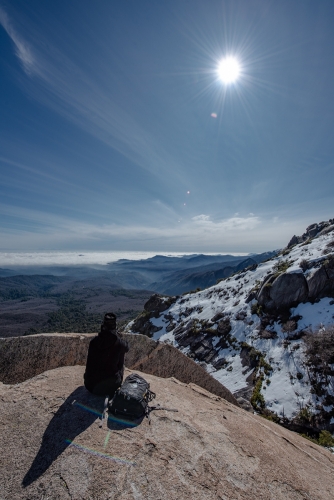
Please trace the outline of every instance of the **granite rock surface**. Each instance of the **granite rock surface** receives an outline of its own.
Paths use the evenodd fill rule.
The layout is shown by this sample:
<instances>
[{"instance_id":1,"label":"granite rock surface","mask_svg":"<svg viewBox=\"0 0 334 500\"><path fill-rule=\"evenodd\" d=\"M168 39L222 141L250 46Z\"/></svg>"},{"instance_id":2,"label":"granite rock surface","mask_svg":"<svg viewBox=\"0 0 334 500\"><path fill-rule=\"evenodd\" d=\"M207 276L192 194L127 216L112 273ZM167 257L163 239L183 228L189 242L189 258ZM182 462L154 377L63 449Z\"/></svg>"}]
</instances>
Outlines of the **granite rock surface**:
<instances>
[{"instance_id":1,"label":"granite rock surface","mask_svg":"<svg viewBox=\"0 0 334 500\"><path fill-rule=\"evenodd\" d=\"M22 337L0 338L0 382L7 384L19 383L48 370L64 366L85 365L87 357L89 343L95 334L56 334L41 334ZM135 369L161 377L175 377L179 380L186 383L192 382L238 406L237 401L228 389L215 379L202 367L186 356L177 349L169 344L161 343L142 335L121 334L127 341L129 345L129 351L125 357L125 364L128 368Z\"/></svg>"},{"instance_id":2,"label":"granite rock surface","mask_svg":"<svg viewBox=\"0 0 334 500\"><path fill-rule=\"evenodd\" d=\"M143 374L157 395L155 403L178 411L154 411L151 415L151 425L146 418L136 427L128 427L122 422L109 419L99 428L99 416L103 403L102 399L91 395L82 386L84 366L72 366L51 370L16 385L0 387L1 406L0 415L0 473L1 477L0 498L4 500L35 499L60 499L171 500L190 499L199 500L269 499L276 500L331 500L334 496L334 457L326 450L287 430L241 409L193 384L184 384L173 378L165 379Z\"/></svg>"}]
</instances>

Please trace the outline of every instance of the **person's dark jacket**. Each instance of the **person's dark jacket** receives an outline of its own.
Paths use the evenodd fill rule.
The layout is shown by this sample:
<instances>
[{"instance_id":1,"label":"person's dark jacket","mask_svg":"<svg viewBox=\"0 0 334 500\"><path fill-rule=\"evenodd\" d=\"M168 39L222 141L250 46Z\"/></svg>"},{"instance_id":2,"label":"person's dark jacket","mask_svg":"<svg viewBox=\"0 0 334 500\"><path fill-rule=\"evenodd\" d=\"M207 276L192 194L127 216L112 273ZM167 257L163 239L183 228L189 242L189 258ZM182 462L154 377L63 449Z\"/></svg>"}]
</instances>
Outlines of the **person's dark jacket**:
<instances>
[{"instance_id":1,"label":"person's dark jacket","mask_svg":"<svg viewBox=\"0 0 334 500\"><path fill-rule=\"evenodd\" d=\"M116 330L109 330L102 326L99 334L90 341L86 366L86 370L84 376L84 380L85 386L90 392L101 395L109 394L111 397L116 389L121 386L124 373L124 359L125 353L129 351L128 343L119 336Z\"/></svg>"}]
</instances>

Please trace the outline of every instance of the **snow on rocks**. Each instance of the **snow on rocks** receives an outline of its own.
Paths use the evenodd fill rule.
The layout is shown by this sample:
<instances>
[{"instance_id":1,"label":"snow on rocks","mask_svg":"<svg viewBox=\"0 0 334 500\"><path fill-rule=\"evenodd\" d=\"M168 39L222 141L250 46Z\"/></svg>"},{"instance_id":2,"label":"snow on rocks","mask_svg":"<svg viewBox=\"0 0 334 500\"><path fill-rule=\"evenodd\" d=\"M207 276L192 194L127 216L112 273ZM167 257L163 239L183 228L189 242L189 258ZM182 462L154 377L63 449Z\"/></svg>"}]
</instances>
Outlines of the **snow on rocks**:
<instances>
[{"instance_id":1,"label":"snow on rocks","mask_svg":"<svg viewBox=\"0 0 334 500\"><path fill-rule=\"evenodd\" d=\"M247 397L258 410L267 409L282 418L294 419L306 407L311 414L319 414L326 399L331 394L334 383L334 370L327 392L324 386L317 396L310 374L303 336L307 329L315 331L321 325L326 326L334 324L334 222L310 226L312 232L317 227L318 233L284 249L278 256L258 265L239 272L209 288L195 293L188 293L178 297L154 298L151 302L159 302L159 308L145 307L146 323L142 314L128 329L134 333L143 333L148 320L150 327L146 332L156 340L171 343L201 364L218 380L237 396ZM330 411L326 422L321 423L334 431L334 411ZM317 273L320 277L316 284L312 280ZM138 322L142 321L142 328L134 328Z\"/></svg>"}]
</instances>

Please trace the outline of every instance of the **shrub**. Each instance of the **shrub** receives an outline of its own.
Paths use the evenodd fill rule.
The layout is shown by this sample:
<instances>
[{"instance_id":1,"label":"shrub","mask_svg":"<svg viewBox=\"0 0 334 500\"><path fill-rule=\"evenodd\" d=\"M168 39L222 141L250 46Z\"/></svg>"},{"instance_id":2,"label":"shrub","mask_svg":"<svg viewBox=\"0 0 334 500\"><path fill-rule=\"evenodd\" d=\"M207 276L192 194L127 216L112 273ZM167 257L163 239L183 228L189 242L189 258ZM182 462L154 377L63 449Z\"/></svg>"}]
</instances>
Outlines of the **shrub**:
<instances>
[{"instance_id":1,"label":"shrub","mask_svg":"<svg viewBox=\"0 0 334 500\"><path fill-rule=\"evenodd\" d=\"M229 334L232 328L231 323L229 318L228 317L219 321L217 328L216 335L219 336L225 336Z\"/></svg>"},{"instance_id":2,"label":"shrub","mask_svg":"<svg viewBox=\"0 0 334 500\"><path fill-rule=\"evenodd\" d=\"M261 416L266 419L273 422L278 423L280 423L280 418L274 413L269 410L269 409L266 408L261 411Z\"/></svg>"},{"instance_id":3,"label":"shrub","mask_svg":"<svg viewBox=\"0 0 334 500\"><path fill-rule=\"evenodd\" d=\"M272 269L274 273L282 273L286 272L288 268L292 265L293 262L291 260L287 259L285 260L280 260L275 263Z\"/></svg>"},{"instance_id":4,"label":"shrub","mask_svg":"<svg viewBox=\"0 0 334 500\"><path fill-rule=\"evenodd\" d=\"M330 254L332 255L329 255L327 259L323 262L323 265L329 268L330 269L334 269L334 255Z\"/></svg>"},{"instance_id":5,"label":"shrub","mask_svg":"<svg viewBox=\"0 0 334 500\"><path fill-rule=\"evenodd\" d=\"M248 354L251 361L251 366L255 367L255 369L256 373L259 369L263 368L264 373L268 376L273 369L271 365L265 360L264 356L261 351L256 350L254 347L245 342L241 342L240 346L243 348L248 350Z\"/></svg>"},{"instance_id":6,"label":"shrub","mask_svg":"<svg viewBox=\"0 0 334 500\"><path fill-rule=\"evenodd\" d=\"M296 418L300 421L304 423L308 423L311 421L312 415L307 407L303 407L305 408L302 408Z\"/></svg>"},{"instance_id":7,"label":"shrub","mask_svg":"<svg viewBox=\"0 0 334 500\"><path fill-rule=\"evenodd\" d=\"M323 430L320 432L319 439L319 443L321 446L328 447L333 447L334 445L334 439L332 435L329 431Z\"/></svg>"},{"instance_id":8,"label":"shrub","mask_svg":"<svg viewBox=\"0 0 334 500\"><path fill-rule=\"evenodd\" d=\"M263 375L260 375L260 376L257 380L252 394L250 402L252 406L256 409L260 408L263 409L265 408L265 400L262 394L261 393L262 384L263 380Z\"/></svg>"},{"instance_id":9,"label":"shrub","mask_svg":"<svg viewBox=\"0 0 334 500\"><path fill-rule=\"evenodd\" d=\"M324 447L328 447L329 448L334 446L334 439L332 435L329 431L325 430L322 430L319 435L319 438L317 439L314 437L312 437L307 434L301 434L301 436L311 441L316 444L320 445Z\"/></svg>"},{"instance_id":10,"label":"shrub","mask_svg":"<svg viewBox=\"0 0 334 500\"><path fill-rule=\"evenodd\" d=\"M310 262L308 260L304 259L302 259L299 264L299 266L303 271L304 272L310 268Z\"/></svg>"},{"instance_id":11,"label":"shrub","mask_svg":"<svg viewBox=\"0 0 334 500\"><path fill-rule=\"evenodd\" d=\"M322 255L327 255L331 253L331 250L328 248L326 248L322 251Z\"/></svg>"},{"instance_id":12,"label":"shrub","mask_svg":"<svg viewBox=\"0 0 334 500\"><path fill-rule=\"evenodd\" d=\"M290 319L282 325L282 331L288 333L290 333L296 330L297 328L297 322L294 320Z\"/></svg>"},{"instance_id":13,"label":"shrub","mask_svg":"<svg viewBox=\"0 0 334 500\"><path fill-rule=\"evenodd\" d=\"M255 314L259 316L263 315L262 314L262 306L260 305L256 302L257 303L252 304L251 309L251 314Z\"/></svg>"},{"instance_id":14,"label":"shrub","mask_svg":"<svg viewBox=\"0 0 334 500\"><path fill-rule=\"evenodd\" d=\"M306 334L304 339L306 347L306 355L313 366L321 365L322 369L326 371L326 368L330 369L329 365L334 364L334 325L327 326L329 327L319 329L317 332L310 331Z\"/></svg>"}]
</instances>

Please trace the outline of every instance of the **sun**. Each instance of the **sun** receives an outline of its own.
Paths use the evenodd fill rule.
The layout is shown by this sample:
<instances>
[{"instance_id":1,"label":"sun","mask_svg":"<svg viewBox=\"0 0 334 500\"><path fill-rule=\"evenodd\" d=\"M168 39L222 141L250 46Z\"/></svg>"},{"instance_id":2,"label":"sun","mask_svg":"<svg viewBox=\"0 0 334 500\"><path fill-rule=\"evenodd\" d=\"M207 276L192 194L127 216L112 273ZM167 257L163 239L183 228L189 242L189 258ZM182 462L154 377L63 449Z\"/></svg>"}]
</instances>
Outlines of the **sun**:
<instances>
[{"instance_id":1,"label":"sun","mask_svg":"<svg viewBox=\"0 0 334 500\"><path fill-rule=\"evenodd\" d=\"M238 78L240 74L240 67L239 63L237 59L233 57L226 57L219 62L218 69L218 75L220 79L223 83L227 84L235 82Z\"/></svg>"}]
</instances>

